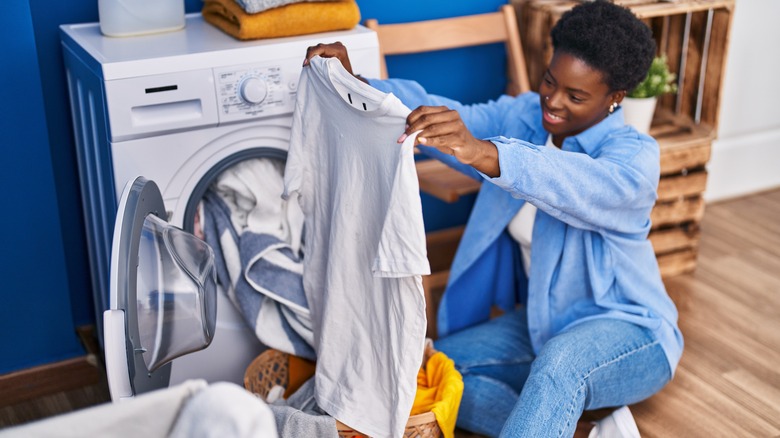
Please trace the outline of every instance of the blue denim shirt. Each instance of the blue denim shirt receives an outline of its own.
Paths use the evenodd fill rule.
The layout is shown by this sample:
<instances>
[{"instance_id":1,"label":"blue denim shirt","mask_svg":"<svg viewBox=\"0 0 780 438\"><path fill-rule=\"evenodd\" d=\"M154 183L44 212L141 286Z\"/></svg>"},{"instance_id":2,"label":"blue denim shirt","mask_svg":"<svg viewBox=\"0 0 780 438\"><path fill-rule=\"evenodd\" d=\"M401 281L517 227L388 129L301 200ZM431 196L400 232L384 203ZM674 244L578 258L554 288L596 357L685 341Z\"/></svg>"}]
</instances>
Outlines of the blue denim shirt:
<instances>
[{"instance_id":1,"label":"blue denim shirt","mask_svg":"<svg viewBox=\"0 0 780 438\"><path fill-rule=\"evenodd\" d=\"M484 104L466 105L438 96L430 95L416 82L400 80L372 81L371 85L382 91L393 93L411 109L421 105L444 105L457 111L474 136L492 141L498 149L500 177L491 178L430 147L421 148L424 152L473 177L488 182L482 184L450 271L450 277L438 311L438 334L445 335L487 320L493 305L509 311L520 301L526 304L531 342L536 352L552 337L568 327L594 318L610 318L632 322L650 329L663 347L673 373L682 353L683 340L677 324L678 313L662 282L652 245L647 238L651 226L650 213L655 203L660 172L659 147L653 138L625 125L621 108L587 130L564 141L561 149L543 147L549 134L543 129L538 93L526 93L517 97L504 96ZM527 280L521 264L519 247L506 231L506 226L526 201L538 207L532 238L531 272Z\"/></svg>"}]
</instances>

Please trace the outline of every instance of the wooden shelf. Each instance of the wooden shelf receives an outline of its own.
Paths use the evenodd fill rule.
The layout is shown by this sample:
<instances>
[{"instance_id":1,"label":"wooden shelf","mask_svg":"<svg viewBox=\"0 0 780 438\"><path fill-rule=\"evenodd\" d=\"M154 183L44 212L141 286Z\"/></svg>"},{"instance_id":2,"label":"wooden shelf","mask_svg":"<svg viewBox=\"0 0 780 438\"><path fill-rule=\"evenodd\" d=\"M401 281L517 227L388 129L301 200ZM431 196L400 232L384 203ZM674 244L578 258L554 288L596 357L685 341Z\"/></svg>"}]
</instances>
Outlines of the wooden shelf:
<instances>
[{"instance_id":1,"label":"wooden shelf","mask_svg":"<svg viewBox=\"0 0 780 438\"><path fill-rule=\"evenodd\" d=\"M688 115L676 113L669 109L661 107L656 110L650 133L658 141L660 150L660 176L657 202L651 213L652 229L648 237L653 246L662 276L666 278L685 273L691 272L695 269L700 234L698 224L703 217L705 208L703 194L706 188L708 174L705 167L710 158L712 142L715 138L715 130L706 123L696 124Z\"/></svg>"},{"instance_id":2,"label":"wooden shelf","mask_svg":"<svg viewBox=\"0 0 780 438\"><path fill-rule=\"evenodd\" d=\"M662 176L677 174L692 169L705 166L710 158L711 143L715 138L715 130L707 124L695 124L687 115L675 114L668 109L657 108L649 134L658 141L660 150L661 172Z\"/></svg>"},{"instance_id":3,"label":"wooden shelf","mask_svg":"<svg viewBox=\"0 0 780 438\"><path fill-rule=\"evenodd\" d=\"M654 230L649 237L654 249L657 254L663 254L675 252L686 249L698 247L698 240L700 236L700 227L694 222L687 226L676 226L671 228Z\"/></svg>"}]
</instances>

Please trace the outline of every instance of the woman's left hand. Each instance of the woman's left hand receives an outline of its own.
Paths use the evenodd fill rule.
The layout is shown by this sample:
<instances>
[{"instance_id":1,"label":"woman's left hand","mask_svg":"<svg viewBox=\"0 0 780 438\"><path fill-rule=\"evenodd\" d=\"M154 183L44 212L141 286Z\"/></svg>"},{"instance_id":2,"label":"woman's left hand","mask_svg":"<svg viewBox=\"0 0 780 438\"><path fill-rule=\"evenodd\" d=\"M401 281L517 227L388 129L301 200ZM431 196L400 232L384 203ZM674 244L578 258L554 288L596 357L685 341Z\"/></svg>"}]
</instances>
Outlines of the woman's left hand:
<instances>
[{"instance_id":1,"label":"woman's left hand","mask_svg":"<svg viewBox=\"0 0 780 438\"><path fill-rule=\"evenodd\" d=\"M481 172L494 177L499 175L498 156L497 149L493 143L475 138L467 128L461 118L458 112L443 106L420 106L411 112L407 118L407 127L399 142L403 142L407 136L416 131L421 131L416 138L416 144L433 147L443 153L452 155L462 163L471 165Z\"/></svg>"}]
</instances>

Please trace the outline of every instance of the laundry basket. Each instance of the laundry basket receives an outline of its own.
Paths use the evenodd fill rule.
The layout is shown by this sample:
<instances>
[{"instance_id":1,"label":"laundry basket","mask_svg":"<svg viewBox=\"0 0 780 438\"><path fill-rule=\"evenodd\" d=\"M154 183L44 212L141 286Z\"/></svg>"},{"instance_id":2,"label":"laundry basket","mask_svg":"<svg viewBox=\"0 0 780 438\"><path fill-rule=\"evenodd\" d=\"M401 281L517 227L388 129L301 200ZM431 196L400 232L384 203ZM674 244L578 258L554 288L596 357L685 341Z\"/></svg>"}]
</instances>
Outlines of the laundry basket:
<instances>
[{"instance_id":1,"label":"laundry basket","mask_svg":"<svg viewBox=\"0 0 780 438\"><path fill-rule=\"evenodd\" d=\"M244 381L245 388L265 400L271 389L275 386L285 388L285 398L295 392L299 386L314 374L313 363L304 360L277 350L269 349L262 353L252 361L245 372ZM438 438L443 435L433 412L426 412L421 414L410 416L404 431L404 438ZM336 420L338 434L342 438L362 438L368 436L356 431ZM312 365L306 377L308 363ZM426 351L425 358L430 357L429 351Z\"/></svg>"}]
</instances>

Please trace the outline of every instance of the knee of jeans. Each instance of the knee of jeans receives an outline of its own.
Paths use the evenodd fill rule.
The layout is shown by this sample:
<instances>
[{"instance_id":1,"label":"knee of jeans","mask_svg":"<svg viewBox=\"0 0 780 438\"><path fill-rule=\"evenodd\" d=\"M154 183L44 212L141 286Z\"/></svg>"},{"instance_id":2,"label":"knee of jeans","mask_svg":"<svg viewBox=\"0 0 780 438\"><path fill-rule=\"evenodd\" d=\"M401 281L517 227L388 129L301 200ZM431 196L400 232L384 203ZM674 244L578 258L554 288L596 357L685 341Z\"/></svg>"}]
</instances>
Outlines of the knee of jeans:
<instances>
[{"instance_id":1,"label":"knee of jeans","mask_svg":"<svg viewBox=\"0 0 780 438\"><path fill-rule=\"evenodd\" d=\"M563 342L558 338L551 338L545 345L532 364L531 373L536 374L541 373L556 381L566 378L577 378L578 371L575 360L577 353L568 342Z\"/></svg>"},{"instance_id":2,"label":"knee of jeans","mask_svg":"<svg viewBox=\"0 0 780 438\"><path fill-rule=\"evenodd\" d=\"M462 342L457 338L453 337L454 338L445 338L435 341L434 346L436 350L445 354L449 359L453 360L456 369L462 373L470 367L468 365L483 358L474 350L473 346Z\"/></svg>"}]
</instances>

